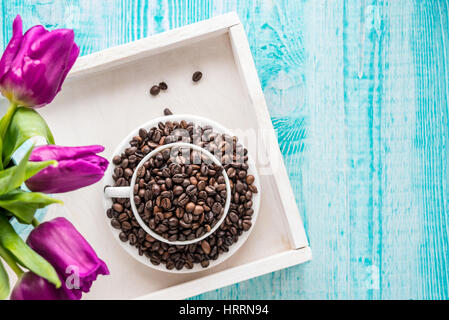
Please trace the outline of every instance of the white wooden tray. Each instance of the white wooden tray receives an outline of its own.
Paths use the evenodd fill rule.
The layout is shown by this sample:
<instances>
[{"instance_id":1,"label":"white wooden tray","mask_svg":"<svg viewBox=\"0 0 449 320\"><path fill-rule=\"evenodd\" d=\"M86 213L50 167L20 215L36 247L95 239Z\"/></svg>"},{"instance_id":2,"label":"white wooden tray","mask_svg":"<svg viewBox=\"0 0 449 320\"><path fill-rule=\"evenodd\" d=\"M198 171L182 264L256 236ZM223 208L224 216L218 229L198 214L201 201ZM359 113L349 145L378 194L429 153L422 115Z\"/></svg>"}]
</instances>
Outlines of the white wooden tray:
<instances>
[{"instance_id":1,"label":"white wooden tray","mask_svg":"<svg viewBox=\"0 0 449 320\"><path fill-rule=\"evenodd\" d=\"M39 110L49 124L59 145L78 145L101 144L106 147L105 156L109 158L118 143L133 129L141 124L161 115L164 107L170 107L174 113L190 114L204 116L221 123L242 136L249 136L249 141L245 141L251 155L257 162L263 192L258 220L252 233L247 241L236 254L222 264L207 270L191 274L171 274L151 269L137 262L124 251L113 237L105 222L102 204L102 183L60 196L66 206L52 206L46 219L59 215L67 216L89 241L110 269L112 275L99 278L85 299L179 299L192 296L310 260L311 252L279 149L244 30L236 14L232 13L80 58L65 83L62 91L51 105ZM156 97L148 95L149 87L161 81L167 82L169 89ZM192 83L191 76L197 69L203 72L203 79L197 84Z\"/></svg>"}]
</instances>

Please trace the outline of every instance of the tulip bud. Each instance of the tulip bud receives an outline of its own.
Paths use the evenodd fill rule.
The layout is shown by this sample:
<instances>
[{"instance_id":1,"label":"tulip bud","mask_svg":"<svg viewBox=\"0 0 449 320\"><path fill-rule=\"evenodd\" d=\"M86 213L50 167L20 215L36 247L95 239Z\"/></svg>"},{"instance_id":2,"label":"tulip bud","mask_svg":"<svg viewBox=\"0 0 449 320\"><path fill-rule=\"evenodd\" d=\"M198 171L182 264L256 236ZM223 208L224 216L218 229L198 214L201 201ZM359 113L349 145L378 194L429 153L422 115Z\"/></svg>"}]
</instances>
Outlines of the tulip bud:
<instances>
[{"instance_id":1,"label":"tulip bud","mask_svg":"<svg viewBox=\"0 0 449 320\"><path fill-rule=\"evenodd\" d=\"M15 18L13 25L13 35L0 61L0 92L14 104L29 107L38 108L50 103L61 89L62 84L79 55L79 47L74 43L74 30L66 29L60 29L49 32L42 25L31 27L23 36L21 16Z\"/></svg>"},{"instance_id":2,"label":"tulip bud","mask_svg":"<svg viewBox=\"0 0 449 320\"><path fill-rule=\"evenodd\" d=\"M50 145L35 147L31 155L29 161L41 161L54 160L58 161L58 165L48 167L26 181L28 188L34 192L53 193L59 193L71 191L90 185L100 180L108 166L108 160L95 154L104 151L104 147L100 146L66 147Z\"/></svg>"},{"instance_id":3,"label":"tulip bud","mask_svg":"<svg viewBox=\"0 0 449 320\"><path fill-rule=\"evenodd\" d=\"M67 290L71 293L64 293L65 297L80 299L83 292L89 292L92 283L96 280L98 275L108 275L109 271L106 265L97 255L93 249L84 238L67 219L60 217L39 225L31 232L27 240L28 245L51 264L61 278L62 286L63 290Z\"/></svg>"},{"instance_id":4,"label":"tulip bud","mask_svg":"<svg viewBox=\"0 0 449 320\"><path fill-rule=\"evenodd\" d=\"M62 286L58 290L53 284L49 282L45 279L31 272L26 272L20 277L15 285L14 289L12 290L10 299L13 300L78 300L77 296L70 290Z\"/></svg>"}]
</instances>

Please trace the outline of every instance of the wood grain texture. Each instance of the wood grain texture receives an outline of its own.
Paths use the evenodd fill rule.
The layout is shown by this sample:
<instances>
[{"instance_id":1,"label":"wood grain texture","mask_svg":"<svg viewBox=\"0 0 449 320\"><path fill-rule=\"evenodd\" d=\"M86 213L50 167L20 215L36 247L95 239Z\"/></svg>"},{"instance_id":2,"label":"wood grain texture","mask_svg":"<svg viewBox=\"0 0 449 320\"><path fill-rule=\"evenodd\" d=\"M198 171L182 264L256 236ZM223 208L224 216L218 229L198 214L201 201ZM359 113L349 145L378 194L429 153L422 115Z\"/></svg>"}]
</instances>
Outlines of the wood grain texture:
<instances>
[{"instance_id":1,"label":"wood grain texture","mask_svg":"<svg viewBox=\"0 0 449 320\"><path fill-rule=\"evenodd\" d=\"M0 1L1 23L0 46L5 47L10 36L12 20L18 12L24 19L26 28L38 23L50 28L65 27L74 28L83 55L231 11L238 12L246 31L300 211L302 215L314 255L312 262L201 295L197 299L290 299L294 298L315 299L449 299L449 171L449 34L449 1L390 0L386 1L214 0L155 0L151 1L87 0L51 0L29 1Z\"/></svg>"}]
</instances>

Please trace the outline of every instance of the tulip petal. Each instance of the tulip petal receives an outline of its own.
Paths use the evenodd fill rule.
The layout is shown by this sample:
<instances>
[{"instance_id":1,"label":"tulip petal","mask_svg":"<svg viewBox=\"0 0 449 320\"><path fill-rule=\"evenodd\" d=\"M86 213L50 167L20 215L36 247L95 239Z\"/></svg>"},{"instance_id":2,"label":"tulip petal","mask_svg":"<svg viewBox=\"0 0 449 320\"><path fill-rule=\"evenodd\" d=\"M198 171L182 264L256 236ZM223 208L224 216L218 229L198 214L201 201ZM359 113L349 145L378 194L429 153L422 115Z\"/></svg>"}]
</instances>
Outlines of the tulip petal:
<instances>
[{"instance_id":1,"label":"tulip petal","mask_svg":"<svg viewBox=\"0 0 449 320\"><path fill-rule=\"evenodd\" d=\"M49 32L42 26L34 26L28 30L22 38L19 49L14 58L10 63L10 68L8 71L3 77L0 83L0 88L2 88L2 93L6 92L6 97L21 105L28 106L32 106L39 102L38 96L35 96L32 87L27 86L24 80L24 72L23 67L25 63L25 58L28 53L28 49L36 39Z\"/></svg>"},{"instance_id":2,"label":"tulip petal","mask_svg":"<svg viewBox=\"0 0 449 320\"><path fill-rule=\"evenodd\" d=\"M45 103L51 102L52 99L57 93L65 76L65 72L72 50L74 38L74 34L73 30L67 29L59 29L50 32L36 39L31 46L29 52L29 57L34 60L38 60L45 65L51 65L51 68L46 68L45 77L43 78L47 80L47 95L41 95L41 100L37 103ZM29 77L33 78L33 72L29 75L24 72L24 78L27 83ZM35 91L34 94L39 94L39 91ZM56 43L58 44L57 46L53 45Z\"/></svg>"},{"instance_id":3,"label":"tulip petal","mask_svg":"<svg viewBox=\"0 0 449 320\"><path fill-rule=\"evenodd\" d=\"M102 152L104 151L104 147L100 145L83 146L75 147L68 147L53 145L46 145L44 146L39 146L34 149L30 157L30 161L43 161L43 159L61 160L76 159Z\"/></svg>"},{"instance_id":4,"label":"tulip petal","mask_svg":"<svg viewBox=\"0 0 449 320\"><path fill-rule=\"evenodd\" d=\"M42 25L32 26L29 30L27 30L23 36L22 42L21 43L20 48L17 53L12 62L12 66L13 65L21 68L24 57L29 55L29 49L34 42L41 37L49 33Z\"/></svg>"},{"instance_id":5,"label":"tulip petal","mask_svg":"<svg viewBox=\"0 0 449 320\"><path fill-rule=\"evenodd\" d=\"M18 14L13 23L13 35L4 52L0 60L0 83L3 76L9 71L11 64L20 48L23 36L22 31L22 18Z\"/></svg>"},{"instance_id":6,"label":"tulip petal","mask_svg":"<svg viewBox=\"0 0 449 320\"><path fill-rule=\"evenodd\" d=\"M63 75L61 79L60 84L57 90L59 92L61 89L63 83L67 75L73 66L75 62L78 57L80 52L80 49L75 42L73 45L72 50L68 59L66 67L63 73Z\"/></svg>"}]
</instances>

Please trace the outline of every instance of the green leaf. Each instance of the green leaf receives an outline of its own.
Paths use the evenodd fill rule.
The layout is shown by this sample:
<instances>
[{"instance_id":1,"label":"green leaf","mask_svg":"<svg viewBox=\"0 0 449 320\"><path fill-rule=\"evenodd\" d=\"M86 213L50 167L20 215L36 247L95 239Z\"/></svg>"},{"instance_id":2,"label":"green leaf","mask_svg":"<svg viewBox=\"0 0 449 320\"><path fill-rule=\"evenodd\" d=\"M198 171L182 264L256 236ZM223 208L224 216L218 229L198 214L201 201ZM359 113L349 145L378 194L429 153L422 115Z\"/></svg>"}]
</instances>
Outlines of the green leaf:
<instances>
[{"instance_id":1,"label":"green leaf","mask_svg":"<svg viewBox=\"0 0 449 320\"><path fill-rule=\"evenodd\" d=\"M43 169L51 165L57 164L56 161L30 162L27 161L32 151L31 147L27 153L22 159L17 166L12 167L0 172L0 195L6 194L12 190L17 189L25 181Z\"/></svg>"},{"instance_id":2,"label":"green leaf","mask_svg":"<svg viewBox=\"0 0 449 320\"><path fill-rule=\"evenodd\" d=\"M7 298L9 294L10 290L9 282L9 278L3 265L1 259L0 261L0 300L3 300Z\"/></svg>"},{"instance_id":3,"label":"green leaf","mask_svg":"<svg viewBox=\"0 0 449 320\"><path fill-rule=\"evenodd\" d=\"M48 262L29 247L18 235L5 217L1 215L0 218L0 245L9 253L10 253L19 264L52 283L59 288L61 284L59 277L53 267Z\"/></svg>"},{"instance_id":4,"label":"green leaf","mask_svg":"<svg viewBox=\"0 0 449 320\"><path fill-rule=\"evenodd\" d=\"M0 154L2 154L3 147L3 143L1 137L0 138ZM0 163L0 170L3 170L3 164L1 160Z\"/></svg>"},{"instance_id":5,"label":"green leaf","mask_svg":"<svg viewBox=\"0 0 449 320\"><path fill-rule=\"evenodd\" d=\"M14 152L26 141L35 136L41 136L45 138L48 144L55 144L53 136L48 126L45 121L34 109L23 107L19 107L15 112L7 129L3 143L2 157L4 168L8 164Z\"/></svg>"},{"instance_id":6,"label":"green leaf","mask_svg":"<svg viewBox=\"0 0 449 320\"><path fill-rule=\"evenodd\" d=\"M18 189L10 192L0 197L0 207L4 208L14 215L20 223L31 224L34 216L37 209L43 208L51 204L58 203L62 203L61 201L48 196L42 193L28 192Z\"/></svg>"}]
</instances>

